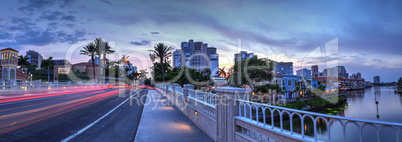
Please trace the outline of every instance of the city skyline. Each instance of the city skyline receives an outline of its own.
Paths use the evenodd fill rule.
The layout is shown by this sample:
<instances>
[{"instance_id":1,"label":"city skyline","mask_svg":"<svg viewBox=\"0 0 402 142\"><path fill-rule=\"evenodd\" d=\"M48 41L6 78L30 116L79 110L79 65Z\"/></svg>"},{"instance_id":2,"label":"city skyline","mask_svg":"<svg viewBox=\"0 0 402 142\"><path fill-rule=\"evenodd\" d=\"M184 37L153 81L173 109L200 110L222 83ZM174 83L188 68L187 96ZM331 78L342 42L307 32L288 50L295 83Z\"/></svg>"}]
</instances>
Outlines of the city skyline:
<instances>
[{"instance_id":1,"label":"city skyline","mask_svg":"<svg viewBox=\"0 0 402 142\"><path fill-rule=\"evenodd\" d=\"M24 55L27 50L34 50L42 54L44 58L52 56L56 59L62 59L71 46L82 46L99 36L109 41L114 41L115 48L118 52L125 53L137 52L146 55L140 59L134 59L133 64L140 68L149 67L149 65L138 65L138 60L149 60L147 51L152 47L151 42L169 41L178 44L189 39L196 39L196 41L203 41L216 48L219 55L219 67L230 66L234 58L233 54L243 50L253 52L260 57L267 57L280 62L293 62L294 71L301 69L301 63L304 57L315 49L337 37L339 41L339 56L325 60L339 60L339 65L345 66L349 73L361 73L363 78L371 81L374 75L380 75L383 82L396 81L402 74L402 65L400 61L402 48L397 48L401 45L402 29L398 27L402 22L400 16L402 3L398 1L386 2L347 1L327 2L316 1L311 3L303 2L290 3L282 2L265 2L223 1L219 2L203 1L196 4L184 1L167 2L163 1L121 1L117 2L104 0L83 2L79 1L10 1L3 1L0 11L7 14L0 16L0 48L14 48ZM69 62L74 63L88 61L87 57L78 55L78 51L73 53L78 57ZM320 71L324 68L321 63L323 59L307 65L307 67L318 63ZM238 47L239 39L241 40L241 48ZM289 9L284 11L278 9ZM178 45L175 49L180 49Z\"/></svg>"}]
</instances>

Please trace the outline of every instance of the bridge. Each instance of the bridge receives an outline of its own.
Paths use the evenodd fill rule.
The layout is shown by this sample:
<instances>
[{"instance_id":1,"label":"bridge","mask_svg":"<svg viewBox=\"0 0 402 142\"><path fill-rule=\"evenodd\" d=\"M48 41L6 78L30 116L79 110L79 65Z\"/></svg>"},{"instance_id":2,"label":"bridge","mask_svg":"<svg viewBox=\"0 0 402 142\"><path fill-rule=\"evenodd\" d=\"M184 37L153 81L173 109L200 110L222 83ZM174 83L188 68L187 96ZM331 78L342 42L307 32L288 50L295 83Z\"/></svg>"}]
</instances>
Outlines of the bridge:
<instances>
[{"instance_id":1,"label":"bridge","mask_svg":"<svg viewBox=\"0 0 402 142\"><path fill-rule=\"evenodd\" d=\"M356 127L359 140L363 142L363 134L368 127L374 128L377 139L376 141L382 141L381 133L386 129L392 131L393 140L400 141L402 124L398 123L368 120L344 117L299 110L269 105L250 101L251 91L246 89L229 87L223 87L215 89L216 94L195 90L193 85L187 84L182 87L177 84L157 84L156 89L162 94L186 116L190 120L209 137L213 140L225 142L230 141L319 141L349 141L347 135L349 135L348 128L352 126ZM328 133L324 136L319 136L318 130L320 126L319 124L323 124ZM312 122L312 126L307 126L307 121ZM306 133L311 130L311 134ZM289 124L288 128L284 126ZM332 126L337 126L337 128L331 127Z\"/></svg>"}]
</instances>

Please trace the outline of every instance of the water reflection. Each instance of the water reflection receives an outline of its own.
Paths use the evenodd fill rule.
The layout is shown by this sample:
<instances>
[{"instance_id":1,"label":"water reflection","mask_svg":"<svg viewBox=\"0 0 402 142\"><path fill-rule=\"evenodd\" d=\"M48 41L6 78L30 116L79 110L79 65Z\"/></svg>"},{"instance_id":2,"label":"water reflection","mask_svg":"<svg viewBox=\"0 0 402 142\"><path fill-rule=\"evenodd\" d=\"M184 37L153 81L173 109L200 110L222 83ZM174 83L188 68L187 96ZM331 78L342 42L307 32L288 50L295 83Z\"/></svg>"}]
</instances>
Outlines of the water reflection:
<instances>
[{"instance_id":1,"label":"water reflection","mask_svg":"<svg viewBox=\"0 0 402 142\"><path fill-rule=\"evenodd\" d=\"M347 99L346 103L337 107L325 109L319 112L325 114L341 116L363 119L376 120L402 123L402 98L400 94L394 94L392 87L374 87L363 90L357 90L345 92ZM304 129L304 133L309 136L314 136L314 122L309 118L304 119L305 124L301 127L301 119L297 116L293 116L292 120L293 122L293 131L299 133ZM331 141L343 141L342 127L339 122L336 121L329 124L331 136ZM326 120L320 119L317 122L318 139L328 141L328 129L326 123L331 121L328 119ZM377 141L377 135L375 127L367 124L362 133L363 141L368 142ZM352 123L349 123L346 127L346 137L347 141L359 141L359 128ZM380 134L381 141L396 141L395 133L389 131L390 127L385 127ZM290 125L289 120L284 120L283 128L290 131ZM279 127L281 122L275 121L275 125Z\"/></svg>"}]
</instances>

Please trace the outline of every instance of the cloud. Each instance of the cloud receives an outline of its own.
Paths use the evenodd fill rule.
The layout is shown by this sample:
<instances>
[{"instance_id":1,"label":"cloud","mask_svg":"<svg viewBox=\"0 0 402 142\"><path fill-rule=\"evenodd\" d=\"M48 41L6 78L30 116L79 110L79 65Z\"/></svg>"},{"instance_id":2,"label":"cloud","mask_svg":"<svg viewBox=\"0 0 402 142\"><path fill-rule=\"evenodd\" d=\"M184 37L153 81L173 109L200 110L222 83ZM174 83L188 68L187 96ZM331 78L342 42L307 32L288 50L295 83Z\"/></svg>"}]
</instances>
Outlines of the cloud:
<instances>
[{"instance_id":1,"label":"cloud","mask_svg":"<svg viewBox=\"0 0 402 142\"><path fill-rule=\"evenodd\" d=\"M107 0L101 0L101 2L111 5L113 5L113 3Z\"/></svg>"},{"instance_id":2,"label":"cloud","mask_svg":"<svg viewBox=\"0 0 402 142\"><path fill-rule=\"evenodd\" d=\"M150 43L150 42L146 40L141 40L143 41L138 42L140 41L131 41L130 44L135 45L146 45Z\"/></svg>"},{"instance_id":3,"label":"cloud","mask_svg":"<svg viewBox=\"0 0 402 142\"><path fill-rule=\"evenodd\" d=\"M63 20L70 21L74 22L76 17L72 15L66 15L62 17Z\"/></svg>"},{"instance_id":4,"label":"cloud","mask_svg":"<svg viewBox=\"0 0 402 142\"><path fill-rule=\"evenodd\" d=\"M154 34L159 34L159 32L151 32L151 34L156 35Z\"/></svg>"},{"instance_id":5,"label":"cloud","mask_svg":"<svg viewBox=\"0 0 402 142\"><path fill-rule=\"evenodd\" d=\"M58 6L62 8L66 6L66 5L70 5L74 0L20 0L21 4L22 3L27 5L18 8L19 10L24 12L31 13L35 11L42 10L46 8L50 7L57 4Z\"/></svg>"},{"instance_id":6,"label":"cloud","mask_svg":"<svg viewBox=\"0 0 402 142\"><path fill-rule=\"evenodd\" d=\"M10 33L2 31L0 31L0 40L5 39L9 39L12 35Z\"/></svg>"},{"instance_id":7,"label":"cloud","mask_svg":"<svg viewBox=\"0 0 402 142\"><path fill-rule=\"evenodd\" d=\"M43 13L40 17L40 19L43 19L51 21L57 21L62 20L74 22L76 17L72 15L66 15L65 13L57 11L52 12L46 11L47 12L43 12Z\"/></svg>"}]
</instances>

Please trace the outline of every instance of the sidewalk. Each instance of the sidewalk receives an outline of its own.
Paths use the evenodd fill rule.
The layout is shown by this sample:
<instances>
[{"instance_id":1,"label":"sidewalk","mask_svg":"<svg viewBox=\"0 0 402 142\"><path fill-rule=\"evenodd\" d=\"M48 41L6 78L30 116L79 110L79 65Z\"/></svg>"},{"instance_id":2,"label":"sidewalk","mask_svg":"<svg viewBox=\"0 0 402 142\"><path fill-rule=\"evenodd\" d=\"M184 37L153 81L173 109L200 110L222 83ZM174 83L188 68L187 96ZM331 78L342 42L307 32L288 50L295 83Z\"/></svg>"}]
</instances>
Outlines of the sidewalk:
<instances>
[{"instance_id":1,"label":"sidewalk","mask_svg":"<svg viewBox=\"0 0 402 142\"><path fill-rule=\"evenodd\" d=\"M140 122L135 139L135 142L152 141L169 141L173 142L180 141L186 142L191 141L213 141L199 129L185 116L174 106L168 104L166 98L154 90L149 90L147 96L146 102L144 106L143 111Z\"/></svg>"}]
</instances>

